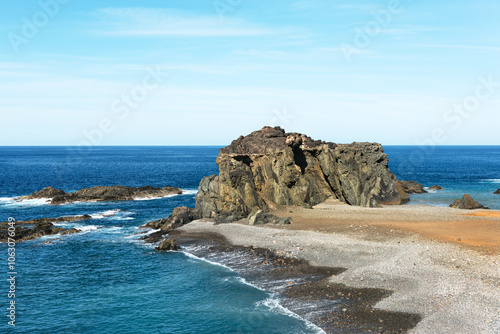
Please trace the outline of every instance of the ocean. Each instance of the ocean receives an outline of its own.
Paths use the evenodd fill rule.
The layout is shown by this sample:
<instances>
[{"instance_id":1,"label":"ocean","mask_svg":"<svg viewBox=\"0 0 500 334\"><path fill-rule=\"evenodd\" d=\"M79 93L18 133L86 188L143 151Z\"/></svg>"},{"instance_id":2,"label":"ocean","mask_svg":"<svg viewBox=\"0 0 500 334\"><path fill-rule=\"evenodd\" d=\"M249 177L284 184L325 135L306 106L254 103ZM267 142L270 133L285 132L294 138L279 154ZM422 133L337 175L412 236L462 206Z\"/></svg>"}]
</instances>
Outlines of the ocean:
<instances>
[{"instance_id":1,"label":"ocean","mask_svg":"<svg viewBox=\"0 0 500 334\"><path fill-rule=\"evenodd\" d=\"M20 221L36 218L91 214L92 220L55 224L66 228L75 227L84 232L65 236L51 236L16 244L16 277L15 292L16 310L15 329L8 325L9 318L3 316L0 332L25 333L305 333L322 333L321 329L282 306L279 295L271 289L265 289L265 282L248 281L245 271L223 256L204 259L194 256L188 247L180 252L155 253L154 247L139 239L139 226L150 221L167 217L176 206L193 207L197 186L202 177L217 173L216 159L218 147L99 147L87 152L65 147L0 147L0 221L6 221L10 216ZM446 190L411 196L411 204L425 204L446 206L467 192L483 205L500 210L500 195L491 194L500 187L500 147L486 146L436 147L433 152L423 152L418 147L388 146L384 148L390 159L390 167L399 179L414 180L428 187L437 183ZM50 186L70 192L85 187L119 185L131 186L178 186L185 194L148 200L90 203L74 203L52 207L40 199L16 203L13 198ZM4 278L0 300L5 316L8 303L8 283ZM7 244L1 244L2 266L7 279Z\"/></svg>"}]
</instances>

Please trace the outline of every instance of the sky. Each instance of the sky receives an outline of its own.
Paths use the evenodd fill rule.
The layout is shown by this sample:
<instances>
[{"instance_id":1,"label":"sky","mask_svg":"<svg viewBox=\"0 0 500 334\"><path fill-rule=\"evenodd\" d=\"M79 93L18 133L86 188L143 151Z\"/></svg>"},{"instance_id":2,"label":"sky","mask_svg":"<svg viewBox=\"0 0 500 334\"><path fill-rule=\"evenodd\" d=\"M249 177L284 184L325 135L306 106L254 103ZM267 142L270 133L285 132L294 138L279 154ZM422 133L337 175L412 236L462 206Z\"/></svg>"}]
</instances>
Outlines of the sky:
<instances>
[{"instance_id":1,"label":"sky","mask_svg":"<svg viewBox=\"0 0 500 334\"><path fill-rule=\"evenodd\" d=\"M297 1L272 0L135 0L25 0L8 2L0 13L0 146L25 145L95 146L104 145L226 145L236 138L268 125L306 134L316 139L341 143L357 141L379 142L386 145L500 145L498 126L500 122L500 0L453 1L407 0L364 1L320 0Z\"/></svg>"}]
</instances>

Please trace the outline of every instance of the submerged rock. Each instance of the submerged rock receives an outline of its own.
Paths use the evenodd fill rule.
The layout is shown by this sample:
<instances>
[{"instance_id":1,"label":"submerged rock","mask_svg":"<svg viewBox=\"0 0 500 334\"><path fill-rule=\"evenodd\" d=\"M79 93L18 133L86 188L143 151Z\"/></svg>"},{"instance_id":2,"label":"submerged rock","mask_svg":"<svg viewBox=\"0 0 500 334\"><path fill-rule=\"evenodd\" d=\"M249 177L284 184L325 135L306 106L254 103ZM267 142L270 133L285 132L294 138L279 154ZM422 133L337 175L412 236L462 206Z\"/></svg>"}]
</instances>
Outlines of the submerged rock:
<instances>
[{"instance_id":1,"label":"submerged rock","mask_svg":"<svg viewBox=\"0 0 500 334\"><path fill-rule=\"evenodd\" d=\"M319 204L330 198L339 199L347 204L368 207L375 207L381 204L403 204L409 199L400 188L396 179L388 167L388 158L380 144L370 143L337 144L314 140L307 136L296 133L287 133L281 128L266 127L245 137L241 136L226 148L221 149L217 161L219 168L219 174L206 177L201 181L196 199L196 207L202 218L214 218L218 215L245 217L257 210L267 211L279 205L309 207Z\"/></svg>"},{"instance_id":2,"label":"submerged rock","mask_svg":"<svg viewBox=\"0 0 500 334\"><path fill-rule=\"evenodd\" d=\"M443 190L445 189L438 185L434 185L428 188L431 190Z\"/></svg>"},{"instance_id":3,"label":"submerged rock","mask_svg":"<svg viewBox=\"0 0 500 334\"><path fill-rule=\"evenodd\" d=\"M155 249L155 251L169 251L178 250L181 248L175 239L164 239Z\"/></svg>"},{"instance_id":4,"label":"submerged rock","mask_svg":"<svg viewBox=\"0 0 500 334\"><path fill-rule=\"evenodd\" d=\"M414 181L405 181L401 180L399 181L402 186L404 190L407 194L420 194L427 193L422 184L420 184Z\"/></svg>"},{"instance_id":5,"label":"submerged rock","mask_svg":"<svg viewBox=\"0 0 500 334\"><path fill-rule=\"evenodd\" d=\"M479 203L474 200L473 200L471 196L467 194L465 194L462 199L457 199L454 203L450 204L450 207L454 208L471 210L478 209L490 209L487 207L485 207Z\"/></svg>"},{"instance_id":6,"label":"submerged rock","mask_svg":"<svg viewBox=\"0 0 500 334\"><path fill-rule=\"evenodd\" d=\"M49 198L51 200L50 204L56 205L71 202L87 202L106 201L129 200L133 200L137 198L149 198L162 197L182 193L181 189L167 186L162 188L156 188L149 186L134 188L136 187L116 186L98 186L90 188L85 188L72 193L68 193L51 187L47 187L30 195L16 198L19 201L33 199Z\"/></svg>"}]
</instances>

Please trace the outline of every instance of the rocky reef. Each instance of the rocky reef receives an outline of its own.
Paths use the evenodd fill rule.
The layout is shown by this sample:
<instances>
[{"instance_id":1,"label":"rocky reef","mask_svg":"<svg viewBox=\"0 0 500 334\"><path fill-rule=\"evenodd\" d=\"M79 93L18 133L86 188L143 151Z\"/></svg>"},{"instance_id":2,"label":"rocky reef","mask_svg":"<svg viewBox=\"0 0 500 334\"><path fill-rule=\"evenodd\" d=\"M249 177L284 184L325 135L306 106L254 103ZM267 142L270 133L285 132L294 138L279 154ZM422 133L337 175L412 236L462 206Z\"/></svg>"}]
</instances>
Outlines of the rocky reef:
<instances>
[{"instance_id":1,"label":"rocky reef","mask_svg":"<svg viewBox=\"0 0 500 334\"><path fill-rule=\"evenodd\" d=\"M15 229L15 238L14 238L16 242L21 242L38 238L44 236L59 234L62 235L71 234L80 232L80 230L73 228L69 229L65 229L61 227L57 227L48 221L44 223L37 223L30 227L26 227L16 226ZM9 239L9 232L7 226L0 226L0 242L7 242Z\"/></svg>"},{"instance_id":2,"label":"rocky reef","mask_svg":"<svg viewBox=\"0 0 500 334\"><path fill-rule=\"evenodd\" d=\"M350 205L369 207L376 207L382 204L401 204L407 201L408 197L388 167L388 158L380 144L368 143L338 144L314 140L305 135L297 133L287 133L281 128L266 127L247 136L242 136L221 150L216 162L219 167L219 174L206 177L201 181L196 199L196 207L202 217L214 218L218 215L245 217L257 210L265 211L278 206L301 206L310 207L321 203L330 198L338 199Z\"/></svg>"},{"instance_id":3,"label":"rocky reef","mask_svg":"<svg viewBox=\"0 0 500 334\"><path fill-rule=\"evenodd\" d=\"M280 127L266 127L249 135L240 137L221 150L216 161L219 167L219 175L207 176L201 180L196 198L196 209L176 208L169 218L149 223L144 226L161 230L146 237L147 241L154 242L170 231L193 220L203 218L213 218L216 223L228 223L245 218L252 224L290 224L290 219L273 216L267 211L282 206L299 206L308 208L321 203L328 199L336 199L351 205L367 207L377 207L381 205L398 205L410 201L403 187L388 167L388 158L380 144L366 143L338 144L316 140L300 133L287 133Z\"/></svg>"},{"instance_id":4,"label":"rocky reef","mask_svg":"<svg viewBox=\"0 0 500 334\"><path fill-rule=\"evenodd\" d=\"M454 203L450 204L450 207L454 208L471 210L478 209L489 209L489 208L482 205L474 200L470 195L466 194L465 194L462 199L457 199Z\"/></svg>"},{"instance_id":5,"label":"rocky reef","mask_svg":"<svg viewBox=\"0 0 500 334\"><path fill-rule=\"evenodd\" d=\"M10 222L4 222L0 223L0 242L7 242L9 237L9 227L14 225L14 238L16 242L20 242L35 239L43 236L59 234L62 235L71 234L80 232L80 230L74 228L68 229L54 226L53 223L82 221L81 220L93 219L90 215L84 214L86 215L74 216L67 216L55 218L39 218L23 221L16 221L14 224Z\"/></svg>"},{"instance_id":6,"label":"rocky reef","mask_svg":"<svg viewBox=\"0 0 500 334\"><path fill-rule=\"evenodd\" d=\"M98 186L90 188L85 188L72 193L67 193L61 190L51 187L47 187L30 195L16 198L17 201L20 201L34 199L51 199L50 204L54 205L72 202L87 202L108 201L129 200L133 200L137 198L149 198L162 197L170 195L181 194L182 192L180 188L166 186L162 188L157 188L149 186L134 188L136 187L116 186Z\"/></svg>"}]
</instances>

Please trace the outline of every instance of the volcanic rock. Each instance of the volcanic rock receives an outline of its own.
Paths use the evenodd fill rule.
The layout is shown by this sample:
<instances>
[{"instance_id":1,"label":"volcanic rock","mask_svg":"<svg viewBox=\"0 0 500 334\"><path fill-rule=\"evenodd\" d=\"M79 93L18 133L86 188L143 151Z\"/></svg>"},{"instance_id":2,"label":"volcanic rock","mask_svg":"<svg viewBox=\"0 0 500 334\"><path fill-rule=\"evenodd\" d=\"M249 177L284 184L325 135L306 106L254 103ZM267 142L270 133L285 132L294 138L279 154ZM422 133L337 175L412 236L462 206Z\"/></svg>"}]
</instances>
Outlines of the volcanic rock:
<instances>
[{"instance_id":1,"label":"volcanic rock","mask_svg":"<svg viewBox=\"0 0 500 334\"><path fill-rule=\"evenodd\" d=\"M227 147L222 149L216 161L219 167L219 174L206 177L201 181L196 199L196 207L203 218L213 218L218 215L246 217L252 212L258 210L266 211L279 205L290 206L303 206L310 207L321 203L330 198L339 199L347 204L368 207L376 207L382 204L401 204L407 201L407 197L399 191L396 178L388 169L388 158L380 144L368 143L338 144L318 141L299 133L287 133L279 127L266 127L245 137L241 136Z\"/></svg>"},{"instance_id":2,"label":"volcanic rock","mask_svg":"<svg viewBox=\"0 0 500 334\"><path fill-rule=\"evenodd\" d=\"M41 223L37 223L32 227L27 227L15 226L15 237L10 237L17 242L20 242L35 239L44 236L58 234L62 235L76 233L81 231L73 228L72 229L66 230L60 227L55 227L52 223L48 222ZM0 226L0 242L7 242L9 239L9 231L7 226Z\"/></svg>"},{"instance_id":3,"label":"volcanic rock","mask_svg":"<svg viewBox=\"0 0 500 334\"><path fill-rule=\"evenodd\" d=\"M50 187L45 188L30 195L17 198L15 199L19 201L33 199L47 198L51 199L51 204L56 205L71 202L87 202L108 201L129 200L133 200L137 198L147 198L162 197L177 194L181 194L182 192L179 188L173 187L156 188L149 186L134 188L136 187L116 186L98 186L90 188L84 188L73 193L69 193Z\"/></svg>"},{"instance_id":4,"label":"volcanic rock","mask_svg":"<svg viewBox=\"0 0 500 334\"><path fill-rule=\"evenodd\" d=\"M399 181L402 186L404 190L407 194L420 194L427 193L426 189L425 191L423 185L418 183L414 181L405 181L401 180Z\"/></svg>"},{"instance_id":5,"label":"volcanic rock","mask_svg":"<svg viewBox=\"0 0 500 334\"><path fill-rule=\"evenodd\" d=\"M155 251L168 251L179 250L180 248L180 247L175 239L166 239L161 242L160 242L159 246L155 248Z\"/></svg>"},{"instance_id":6,"label":"volcanic rock","mask_svg":"<svg viewBox=\"0 0 500 334\"><path fill-rule=\"evenodd\" d=\"M248 220L249 225L271 224L290 224L291 222L291 218L281 218L275 215L258 210L258 211L253 214L249 215Z\"/></svg>"},{"instance_id":7,"label":"volcanic rock","mask_svg":"<svg viewBox=\"0 0 500 334\"><path fill-rule=\"evenodd\" d=\"M454 203L450 204L450 207L454 208L471 210L478 209L490 209L486 207L485 207L479 203L474 200L473 200L471 196L467 194L465 194L462 199L457 199Z\"/></svg>"},{"instance_id":8,"label":"volcanic rock","mask_svg":"<svg viewBox=\"0 0 500 334\"><path fill-rule=\"evenodd\" d=\"M82 216L67 216L55 218L37 218L32 220L22 221L17 221L16 220L15 225L32 225L46 223L50 223L71 222L92 219L92 216L86 214ZM0 225L5 226L9 224L9 222L2 222Z\"/></svg>"}]
</instances>

